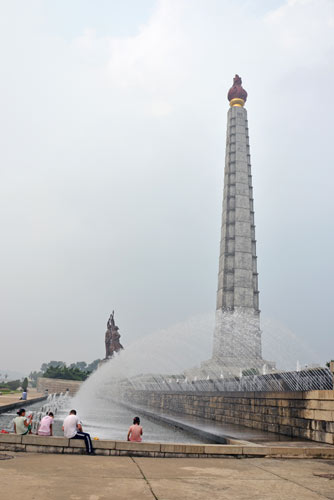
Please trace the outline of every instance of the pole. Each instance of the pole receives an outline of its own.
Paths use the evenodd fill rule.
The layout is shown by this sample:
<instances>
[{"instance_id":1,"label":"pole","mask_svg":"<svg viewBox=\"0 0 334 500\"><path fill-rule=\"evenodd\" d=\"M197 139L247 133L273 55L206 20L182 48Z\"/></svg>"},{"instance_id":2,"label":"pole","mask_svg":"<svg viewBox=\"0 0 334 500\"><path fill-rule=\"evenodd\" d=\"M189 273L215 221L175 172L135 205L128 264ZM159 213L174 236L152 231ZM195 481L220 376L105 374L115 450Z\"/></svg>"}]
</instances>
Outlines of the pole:
<instances>
[{"instance_id":1,"label":"pole","mask_svg":"<svg viewBox=\"0 0 334 500\"><path fill-rule=\"evenodd\" d=\"M334 391L334 360L333 360L331 361L330 362L330 370L332 374L333 388Z\"/></svg>"}]
</instances>

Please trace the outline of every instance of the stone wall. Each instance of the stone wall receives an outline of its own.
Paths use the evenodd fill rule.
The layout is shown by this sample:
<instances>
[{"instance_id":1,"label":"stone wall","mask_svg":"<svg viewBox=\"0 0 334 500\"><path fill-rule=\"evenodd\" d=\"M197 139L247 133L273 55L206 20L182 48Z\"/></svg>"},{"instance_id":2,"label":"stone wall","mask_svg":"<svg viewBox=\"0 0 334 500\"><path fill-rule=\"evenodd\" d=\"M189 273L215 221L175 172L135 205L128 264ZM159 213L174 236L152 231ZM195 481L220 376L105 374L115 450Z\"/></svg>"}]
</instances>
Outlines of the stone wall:
<instances>
[{"instance_id":1,"label":"stone wall","mask_svg":"<svg viewBox=\"0 0 334 500\"><path fill-rule=\"evenodd\" d=\"M142 443L124 441L104 440L93 440L92 445L96 455L117 456L137 456L167 458L166 457L213 458L233 457L237 458L258 457L311 458L334 459L334 448L322 446L316 447L301 447L279 446L275 447L246 445L241 444L231 445L189 444L141 442ZM61 437L49 437L30 435L0 434L0 451L63 454L85 454L84 442L80 440Z\"/></svg>"},{"instance_id":2,"label":"stone wall","mask_svg":"<svg viewBox=\"0 0 334 500\"><path fill-rule=\"evenodd\" d=\"M65 393L68 388L70 396L72 396L78 391L82 383L82 382L78 381L58 379L40 377L37 380L37 391L44 393L47 389L49 394L56 393L61 393L61 392Z\"/></svg>"},{"instance_id":3,"label":"stone wall","mask_svg":"<svg viewBox=\"0 0 334 500\"><path fill-rule=\"evenodd\" d=\"M126 399L133 404L141 407L154 408L186 415L192 415L219 422L237 424L252 428L315 441L334 445L334 391L283 392L271 393L259 392L189 393L136 391L129 389L125 395Z\"/></svg>"}]
</instances>

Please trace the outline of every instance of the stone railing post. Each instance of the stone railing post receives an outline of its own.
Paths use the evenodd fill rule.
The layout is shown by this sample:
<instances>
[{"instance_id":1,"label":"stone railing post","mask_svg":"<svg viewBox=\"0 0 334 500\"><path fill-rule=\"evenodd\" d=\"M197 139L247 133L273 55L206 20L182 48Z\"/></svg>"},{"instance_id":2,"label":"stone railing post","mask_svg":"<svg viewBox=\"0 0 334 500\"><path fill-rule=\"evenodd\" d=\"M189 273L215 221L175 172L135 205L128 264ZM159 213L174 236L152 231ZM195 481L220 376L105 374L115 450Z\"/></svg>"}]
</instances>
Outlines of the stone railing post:
<instances>
[{"instance_id":1,"label":"stone railing post","mask_svg":"<svg viewBox=\"0 0 334 500\"><path fill-rule=\"evenodd\" d=\"M332 374L333 386L333 391L334 389L334 360L330 361L330 370Z\"/></svg>"}]
</instances>

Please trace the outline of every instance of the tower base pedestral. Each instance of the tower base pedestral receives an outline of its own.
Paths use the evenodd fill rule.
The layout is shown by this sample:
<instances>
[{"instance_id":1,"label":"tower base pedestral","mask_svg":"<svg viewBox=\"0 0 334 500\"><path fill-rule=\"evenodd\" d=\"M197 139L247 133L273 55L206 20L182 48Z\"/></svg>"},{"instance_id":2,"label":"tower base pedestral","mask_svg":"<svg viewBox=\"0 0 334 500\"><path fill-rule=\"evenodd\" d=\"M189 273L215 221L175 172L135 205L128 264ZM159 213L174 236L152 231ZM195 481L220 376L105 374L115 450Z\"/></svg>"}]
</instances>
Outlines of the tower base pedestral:
<instances>
[{"instance_id":1,"label":"tower base pedestral","mask_svg":"<svg viewBox=\"0 0 334 500\"><path fill-rule=\"evenodd\" d=\"M275 369L275 363L258 358L251 359L244 361L239 358L229 357L220 359L218 358L213 358L202 363L199 370L193 374L199 378L205 378L216 379L223 378L227 379L236 377L267 374Z\"/></svg>"},{"instance_id":2,"label":"tower base pedestral","mask_svg":"<svg viewBox=\"0 0 334 500\"><path fill-rule=\"evenodd\" d=\"M216 311L216 317L213 348L213 358L221 361L225 360L234 359L239 360L242 366L247 365L254 360L262 360L261 336L259 312L251 308L238 308L231 310L222 310L220 309Z\"/></svg>"},{"instance_id":3,"label":"tower base pedestral","mask_svg":"<svg viewBox=\"0 0 334 500\"><path fill-rule=\"evenodd\" d=\"M259 312L252 309L241 308L229 311L224 311L220 309L216 311L216 322L214 336L213 354L211 359L203 362L200 367L189 370L186 373L187 377L208 378L230 378L248 375L258 375L270 372L275 369L275 363L263 359L261 345L261 336Z\"/></svg>"}]
</instances>

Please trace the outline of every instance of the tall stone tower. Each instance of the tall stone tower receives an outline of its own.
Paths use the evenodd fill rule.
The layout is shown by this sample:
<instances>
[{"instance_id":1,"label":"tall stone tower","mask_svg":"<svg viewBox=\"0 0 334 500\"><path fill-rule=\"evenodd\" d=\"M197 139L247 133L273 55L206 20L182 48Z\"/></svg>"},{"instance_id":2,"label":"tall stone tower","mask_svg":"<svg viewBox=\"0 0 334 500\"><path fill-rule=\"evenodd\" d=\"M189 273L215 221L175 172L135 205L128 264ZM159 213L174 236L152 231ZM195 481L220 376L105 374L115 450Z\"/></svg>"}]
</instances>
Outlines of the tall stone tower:
<instances>
[{"instance_id":1,"label":"tall stone tower","mask_svg":"<svg viewBox=\"0 0 334 500\"><path fill-rule=\"evenodd\" d=\"M243 88L241 79L237 74L227 95L231 105L228 112L223 202L221 235L215 329L212 360L202 363L202 369L213 376L238 376L242 371L252 369L261 370L265 362L262 358L257 264L253 196L248 128L247 112L244 106L248 94Z\"/></svg>"}]
</instances>

